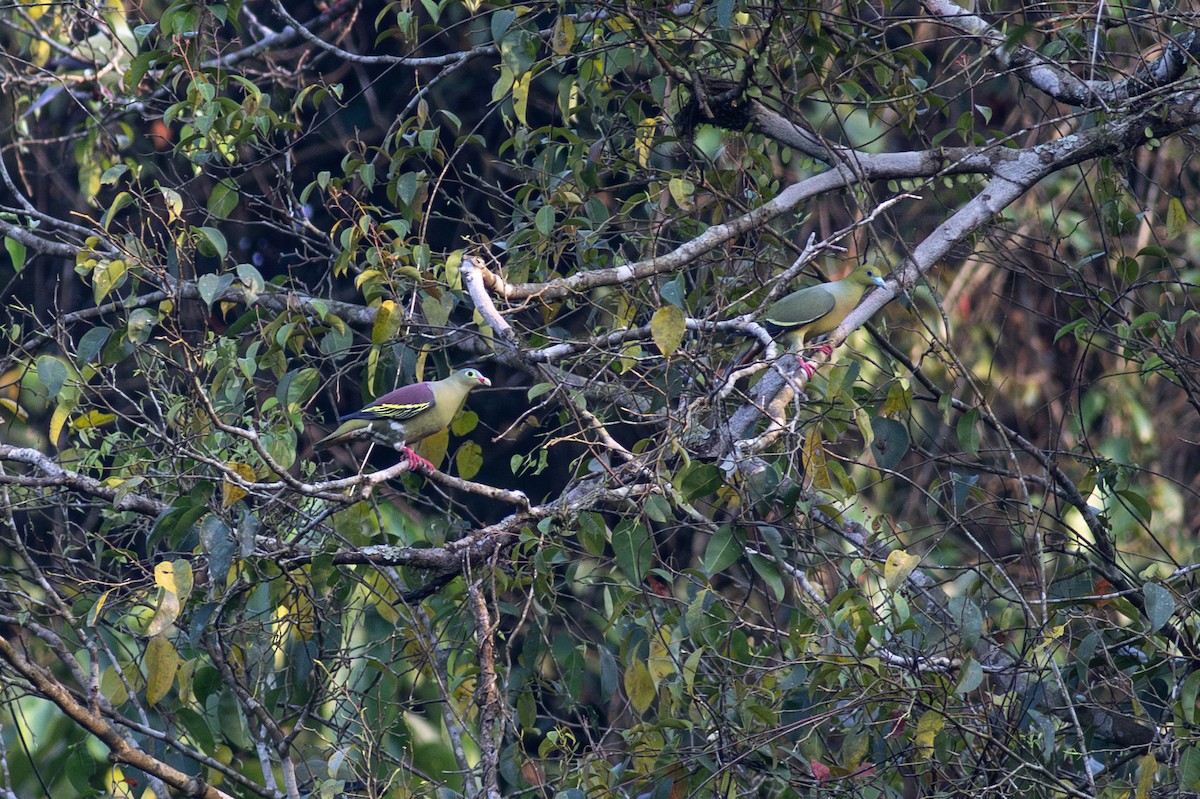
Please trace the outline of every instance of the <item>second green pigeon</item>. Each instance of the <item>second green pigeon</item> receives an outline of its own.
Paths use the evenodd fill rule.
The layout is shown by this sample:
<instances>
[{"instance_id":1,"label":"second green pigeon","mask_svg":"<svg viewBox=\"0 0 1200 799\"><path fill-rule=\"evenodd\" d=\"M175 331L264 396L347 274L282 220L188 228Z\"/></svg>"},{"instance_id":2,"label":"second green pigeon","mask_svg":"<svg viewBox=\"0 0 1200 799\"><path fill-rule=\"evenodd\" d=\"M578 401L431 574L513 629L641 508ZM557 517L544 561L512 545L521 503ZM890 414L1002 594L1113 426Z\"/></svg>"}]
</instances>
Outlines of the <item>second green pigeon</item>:
<instances>
[{"instance_id":1,"label":"second green pigeon","mask_svg":"<svg viewBox=\"0 0 1200 799\"><path fill-rule=\"evenodd\" d=\"M474 368L460 369L442 380L422 382L400 387L381 396L361 410L342 416L338 427L331 433L314 444L314 448L319 449L366 435L382 440L407 456L412 464L421 464L432 471L433 465L410 449L408 444L414 443L448 427L465 403L469 392L481 386L491 386L490 380Z\"/></svg>"},{"instance_id":2,"label":"second green pigeon","mask_svg":"<svg viewBox=\"0 0 1200 799\"><path fill-rule=\"evenodd\" d=\"M806 336L823 334L833 331L859 302L869 286L886 286L875 266L861 265L841 279L804 288L782 297L767 308L762 317L765 327L773 337L785 343L789 350L798 352L803 349ZM816 367L798 356L799 363L810 377ZM825 352L832 351L825 345L821 346Z\"/></svg>"}]
</instances>

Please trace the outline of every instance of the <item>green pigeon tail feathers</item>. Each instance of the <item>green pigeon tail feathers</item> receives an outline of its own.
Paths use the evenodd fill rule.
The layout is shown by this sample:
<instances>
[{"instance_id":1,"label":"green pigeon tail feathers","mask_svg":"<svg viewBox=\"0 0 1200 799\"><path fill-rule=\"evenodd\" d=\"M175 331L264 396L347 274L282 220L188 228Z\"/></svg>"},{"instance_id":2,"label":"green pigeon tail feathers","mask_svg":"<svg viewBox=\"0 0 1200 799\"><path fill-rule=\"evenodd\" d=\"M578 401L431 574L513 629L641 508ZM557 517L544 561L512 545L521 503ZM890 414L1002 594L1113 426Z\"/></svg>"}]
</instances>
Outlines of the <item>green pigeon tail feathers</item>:
<instances>
[{"instance_id":1,"label":"green pigeon tail feathers","mask_svg":"<svg viewBox=\"0 0 1200 799\"><path fill-rule=\"evenodd\" d=\"M339 426L331 433L313 445L316 450L358 437L359 431L369 428L372 434L386 440L398 450L448 427L465 403L468 395L474 388L491 385L490 380L474 369L462 369L439 381L417 383L401 387L383 395L362 409L341 417Z\"/></svg>"}]
</instances>

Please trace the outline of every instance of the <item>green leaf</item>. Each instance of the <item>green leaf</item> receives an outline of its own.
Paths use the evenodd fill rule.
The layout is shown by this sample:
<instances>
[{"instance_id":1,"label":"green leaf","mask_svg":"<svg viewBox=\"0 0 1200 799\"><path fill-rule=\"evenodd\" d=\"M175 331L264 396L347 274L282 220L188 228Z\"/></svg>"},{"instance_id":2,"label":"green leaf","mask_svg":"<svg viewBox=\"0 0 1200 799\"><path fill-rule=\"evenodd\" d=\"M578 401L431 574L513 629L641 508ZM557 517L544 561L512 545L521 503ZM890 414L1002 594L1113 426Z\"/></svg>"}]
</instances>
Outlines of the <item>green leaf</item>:
<instances>
[{"instance_id":1,"label":"green leaf","mask_svg":"<svg viewBox=\"0 0 1200 799\"><path fill-rule=\"evenodd\" d=\"M1180 759L1180 781L1185 788L1194 789L1200 786L1200 747L1192 745L1187 747Z\"/></svg>"},{"instance_id":2,"label":"green leaf","mask_svg":"<svg viewBox=\"0 0 1200 799\"><path fill-rule=\"evenodd\" d=\"M246 722L239 702L231 689L227 687L220 692L217 705L218 728L226 741L230 742L235 749L252 748L253 744L247 729Z\"/></svg>"},{"instance_id":3,"label":"green leaf","mask_svg":"<svg viewBox=\"0 0 1200 799\"><path fill-rule=\"evenodd\" d=\"M627 578L634 584L640 584L648 571L652 562L653 548L646 527L639 522L623 519L612 533L612 546L619 566Z\"/></svg>"},{"instance_id":4,"label":"green leaf","mask_svg":"<svg viewBox=\"0 0 1200 799\"><path fill-rule=\"evenodd\" d=\"M1170 620L1176 609L1176 602L1173 594L1169 589L1158 583L1148 583L1143 586L1142 591L1145 601L1145 606L1148 625L1146 631L1148 633L1153 633L1160 629Z\"/></svg>"},{"instance_id":5,"label":"green leaf","mask_svg":"<svg viewBox=\"0 0 1200 799\"><path fill-rule=\"evenodd\" d=\"M1195 724L1197 699L1200 694L1200 671L1193 671L1185 679L1180 690L1180 703L1182 715L1185 721L1190 725Z\"/></svg>"},{"instance_id":6,"label":"green leaf","mask_svg":"<svg viewBox=\"0 0 1200 799\"><path fill-rule=\"evenodd\" d=\"M225 237L217 228L208 225L193 229L199 234L198 248L202 254L224 260L228 253L228 247Z\"/></svg>"},{"instance_id":7,"label":"green leaf","mask_svg":"<svg viewBox=\"0 0 1200 799\"><path fill-rule=\"evenodd\" d=\"M716 18L718 26L724 31L728 31L730 27L732 20L734 4L733 0L718 0L716 10Z\"/></svg>"},{"instance_id":8,"label":"green leaf","mask_svg":"<svg viewBox=\"0 0 1200 799\"><path fill-rule=\"evenodd\" d=\"M76 350L76 362L80 365L90 364L95 362L112 332L111 328L103 326L92 327L84 333L80 340Z\"/></svg>"},{"instance_id":9,"label":"green leaf","mask_svg":"<svg viewBox=\"0 0 1200 799\"><path fill-rule=\"evenodd\" d=\"M685 307L685 299L686 289L682 275L676 275L672 280L668 281L662 285L659 291L660 297L668 303L682 309Z\"/></svg>"},{"instance_id":10,"label":"green leaf","mask_svg":"<svg viewBox=\"0 0 1200 799\"><path fill-rule=\"evenodd\" d=\"M1151 506L1145 497L1135 491L1128 489L1121 489L1115 493L1131 506L1131 510L1144 522L1148 525L1152 521L1153 511Z\"/></svg>"},{"instance_id":11,"label":"green leaf","mask_svg":"<svg viewBox=\"0 0 1200 799\"><path fill-rule=\"evenodd\" d=\"M882 469L892 472L899 464L904 455L909 451L910 439L906 426L898 421L881 417L871 417L870 424L874 437L871 443L871 449L875 457L876 464Z\"/></svg>"},{"instance_id":12,"label":"green leaf","mask_svg":"<svg viewBox=\"0 0 1200 799\"><path fill-rule=\"evenodd\" d=\"M491 31L493 42L497 45L501 45L507 32L518 14L515 10L507 9L501 9L494 12L491 19Z\"/></svg>"},{"instance_id":13,"label":"green leaf","mask_svg":"<svg viewBox=\"0 0 1200 799\"><path fill-rule=\"evenodd\" d=\"M743 546L733 527L729 525L722 525L713 535L707 544L703 562L705 572L710 576L718 574L726 569L738 560L742 554Z\"/></svg>"},{"instance_id":14,"label":"green leaf","mask_svg":"<svg viewBox=\"0 0 1200 799\"><path fill-rule=\"evenodd\" d=\"M58 357L50 355L42 355L37 358L36 367L38 380L46 389L49 400L56 399L61 391L68 376L66 367Z\"/></svg>"},{"instance_id":15,"label":"green leaf","mask_svg":"<svg viewBox=\"0 0 1200 799\"><path fill-rule=\"evenodd\" d=\"M618 690L619 666L612 652L606 647L601 647L599 651L600 671L600 687L602 696L614 696Z\"/></svg>"},{"instance_id":16,"label":"green leaf","mask_svg":"<svg viewBox=\"0 0 1200 799\"><path fill-rule=\"evenodd\" d=\"M232 179L224 178L214 184L208 200L207 207L210 213L219 218L224 219L228 217L236 207L240 198L239 191L237 185Z\"/></svg>"},{"instance_id":17,"label":"green leaf","mask_svg":"<svg viewBox=\"0 0 1200 799\"><path fill-rule=\"evenodd\" d=\"M478 443L473 441L467 441L457 450L455 458L456 466L460 477L467 480L474 478L479 472L483 464L482 449Z\"/></svg>"},{"instance_id":18,"label":"green leaf","mask_svg":"<svg viewBox=\"0 0 1200 799\"><path fill-rule=\"evenodd\" d=\"M980 438L978 427L980 419L980 413L978 409L972 408L963 413L958 422L956 428L960 446L964 452L973 455L978 453Z\"/></svg>"},{"instance_id":19,"label":"green leaf","mask_svg":"<svg viewBox=\"0 0 1200 799\"><path fill-rule=\"evenodd\" d=\"M203 551L209 556L209 572L219 584L224 582L227 578L237 551L237 544L229 527L216 515L208 515L199 529L199 537ZM202 506L197 511L205 510Z\"/></svg>"},{"instance_id":20,"label":"green leaf","mask_svg":"<svg viewBox=\"0 0 1200 799\"><path fill-rule=\"evenodd\" d=\"M673 512L670 504L662 495L652 494L646 498L643 506L648 517L652 520L661 524L666 523L673 517Z\"/></svg>"},{"instance_id":21,"label":"green leaf","mask_svg":"<svg viewBox=\"0 0 1200 799\"><path fill-rule=\"evenodd\" d=\"M290 412L296 411L314 395L320 382L320 373L316 368L307 367L296 371L287 373L280 382L277 395L282 405Z\"/></svg>"},{"instance_id":22,"label":"green leaf","mask_svg":"<svg viewBox=\"0 0 1200 799\"><path fill-rule=\"evenodd\" d=\"M603 518L599 513L589 511L581 512L578 518L577 537L585 552L595 557L601 556L605 551L608 539L608 530Z\"/></svg>"},{"instance_id":23,"label":"green leaf","mask_svg":"<svg viewBox=\"0 0 1200 799\"><path fill-rule=\"evenodd\" d=\"M950 598L947 605L949 613L956 623L960 645L967 650L973 649L980 638L983 630L983 616L980 608L973 599L967 596L955 596Z\"/></svg>"},{"instance_id":24,"label":"green leaf","mask_svg":"<svg viewBox=\"0 0 1200 799\"><path fill-rule=\"evenodd\" d=\"M723 473L716 465L693 461L676 475L673 481L685 501L691 502L697 498L709 496L717 491L725 482Z\"/></svg>"},{"instance_id":25,"label":"green leaf","mask_svg":"<svg viewBox=\"0 0 1200 799\"><path fill-rule=\"evenodd\" d=\"M197 290L203 302L210 308L213 302L223 294L232 284L234 277L228 274L222 275L211 273L206 273L197 280Z\"/></svg>"},{"instance_id":26,"label":"green leaf","mask_svg":"<svg viewBox=\"0 0 1200 799\"><path fill-rule=\"evenodd\" d=\"M4 245L12 263L15 272L21 272L25 264L27 252L25 244L13 238L6 236L4 239Z\"/></svg>"},{"instance_id":27,"label":"green leaf","mask_svg":"<svg viewBox=\"0 0 1200 799\"><path fill-rule=\"evenodd\" d=\"M547 205L543 205L538 211L535 218L535 228L544 236L548 236L554 231L555 217L555 210L553 206Z\"/></svg>"},{"instance_id":28,"label":"green leaf","mask_svg":"<svg viewBox=\"0 0 1200 799\"><path fill-rule=\"evenodd\" d=\"M174 711L178 720L183 728L198 746L201 751L212 751L215 744L212 731L208 723L202 715L190 707L179 707Z\"/></svg>"},{"instance_id":29,"label":"green leaf","mask_svg":"<svg viewBox=\"0 0 1200 799\"><path fill-rule=\"evenodd\" d=\"M1054 337L1053 341L1056 342L1064 336L1071 334L1076 334L1081 330L1087 327L1088 322L1088 318L1079 318L1059 328Z\"/></svg>"},{"instance_id":30,"label":"green leaf","mask_svg":"<svg viewBox=\"0 0 1200 799\"><path fill-rule=\"evenodd\" d=\"M971 692L978 688L982 683L984 674L980 664L972 658L968 658L961 669L959 678L953 692L957 695L963 695Z\"/></svg>"},{"instance_id":31,"label":"green leaf","mask_svg":"<svg viewBox=\"0 0 1200 799\"><path fill-rule=\"evenodd\" d=\"M134 203L134 197L128 192L120 192L116 196L103 216L101 222L104 229L108 230L111 223L117 214L125 207ZM170 203L167 208L173 207ZM177 197L177 193L171 192Z\"/></svg>"},{"instance_id":32,"label":"green leaf","mask_svg":"<svg viewBox=\"0 0 1200 799\"><path fill-rule=\"evenodd\" d=\"M777 601L782 601L786 593L785 585L776 563L774 559L758 554L749 554L749 560L756 573L771 589Z\"/></svg>"},{"instance_id":33,"label":"green leaf","mask_svg":"<svg viewBox=\"0 0 1200 799\"><path fill-rule=\"evenodd\" d=\"M669 304L660 307L653 316L650 323L651 335L656 345L664 356L670 356L677 350L682 341L686 327L686 321L684 313L679 307Z\"/></svg>"}]
</instances>

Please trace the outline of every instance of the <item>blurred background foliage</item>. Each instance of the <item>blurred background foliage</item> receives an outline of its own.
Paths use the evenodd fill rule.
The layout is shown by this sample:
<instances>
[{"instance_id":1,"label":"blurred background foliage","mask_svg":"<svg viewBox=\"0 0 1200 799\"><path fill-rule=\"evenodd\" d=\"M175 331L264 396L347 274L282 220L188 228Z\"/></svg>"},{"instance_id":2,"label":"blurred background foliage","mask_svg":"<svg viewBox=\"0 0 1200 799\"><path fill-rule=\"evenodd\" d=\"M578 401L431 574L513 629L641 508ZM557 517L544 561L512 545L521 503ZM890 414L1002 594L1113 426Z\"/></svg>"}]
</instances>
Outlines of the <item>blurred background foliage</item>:
<instances>
[{"instance_id":1,"label":"blurred background foliage","mask_svg":"<svg viewBox=\"0 0 1200 799\"><path fill-rule=\"evenodd\" d=\"M1 230L4 236L0 568L0 792L9 797L217 795L178 782L182 773L235 797L583 796L1144 796L1200 783L1198 619L1194 612L1200 481L1195 134L1170 114L1195 91L1193 69L1124 103L1053 99L937 2L484 3L472 1L289 3L15 2L0 10ZM725 387L727 371L747 342L717 324L761 311L763 300L868 261L898 271L897 296L795 395L775 374ZM1195 18L1168 5L976 4L1009 49L1098 82L1123 80L1193 46ZM922 152L996 158L1144 119L1145 135L1061 164L1017 200L960 230L938 265L907 260L994 183L986 168L919 170L829 188L776 214L761 211L829 165L762 124L783 118L820 141L876 155ZM440 377L467 363L492 377L448 432L421 445L447 478L397 468L397 454L364 442L317 456L310 446L337 418L400 384ZM776 380L782 427L757 414L738 445L711 443ZM647 268L565 290L563 280L625 264ZM491 310L468 292L472 263L488 269L487 295Z\"/></svg>"}]
</instances>

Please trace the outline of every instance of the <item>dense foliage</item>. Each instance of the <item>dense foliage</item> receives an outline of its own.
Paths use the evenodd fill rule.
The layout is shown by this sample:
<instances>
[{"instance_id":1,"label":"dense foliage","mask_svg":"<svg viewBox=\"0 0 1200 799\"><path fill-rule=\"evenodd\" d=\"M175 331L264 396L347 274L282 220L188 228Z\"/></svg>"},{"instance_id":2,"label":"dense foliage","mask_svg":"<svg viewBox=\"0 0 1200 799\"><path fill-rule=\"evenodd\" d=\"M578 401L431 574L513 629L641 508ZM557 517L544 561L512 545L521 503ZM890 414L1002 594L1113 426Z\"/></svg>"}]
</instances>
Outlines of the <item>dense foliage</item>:
<instances>
[{"instance_id":1,"label":"dense foliage","mask_svg":"<svg viewBox=\"0 0 1200 799\"><path fill-rule=\"evenodd\" d=\"M1196 355L1200 266L1193 131L1200 122L1196 19L1169 6L915 2L478 3L86 0L18 2L1 9L0 229L6 253L0 374L0 796L233 797L583 796L1144 796L1200 785L1200 617L1194 614L1200 521L1200 375ZM313 452L337 418L391 389L468 364L491 377L449 429L420 443L434 473L371 441ZM865 261L889 275L830 338L839 346L810 380L781 345L735 370L770 300Z\"/></svg>"}]
</instances>

